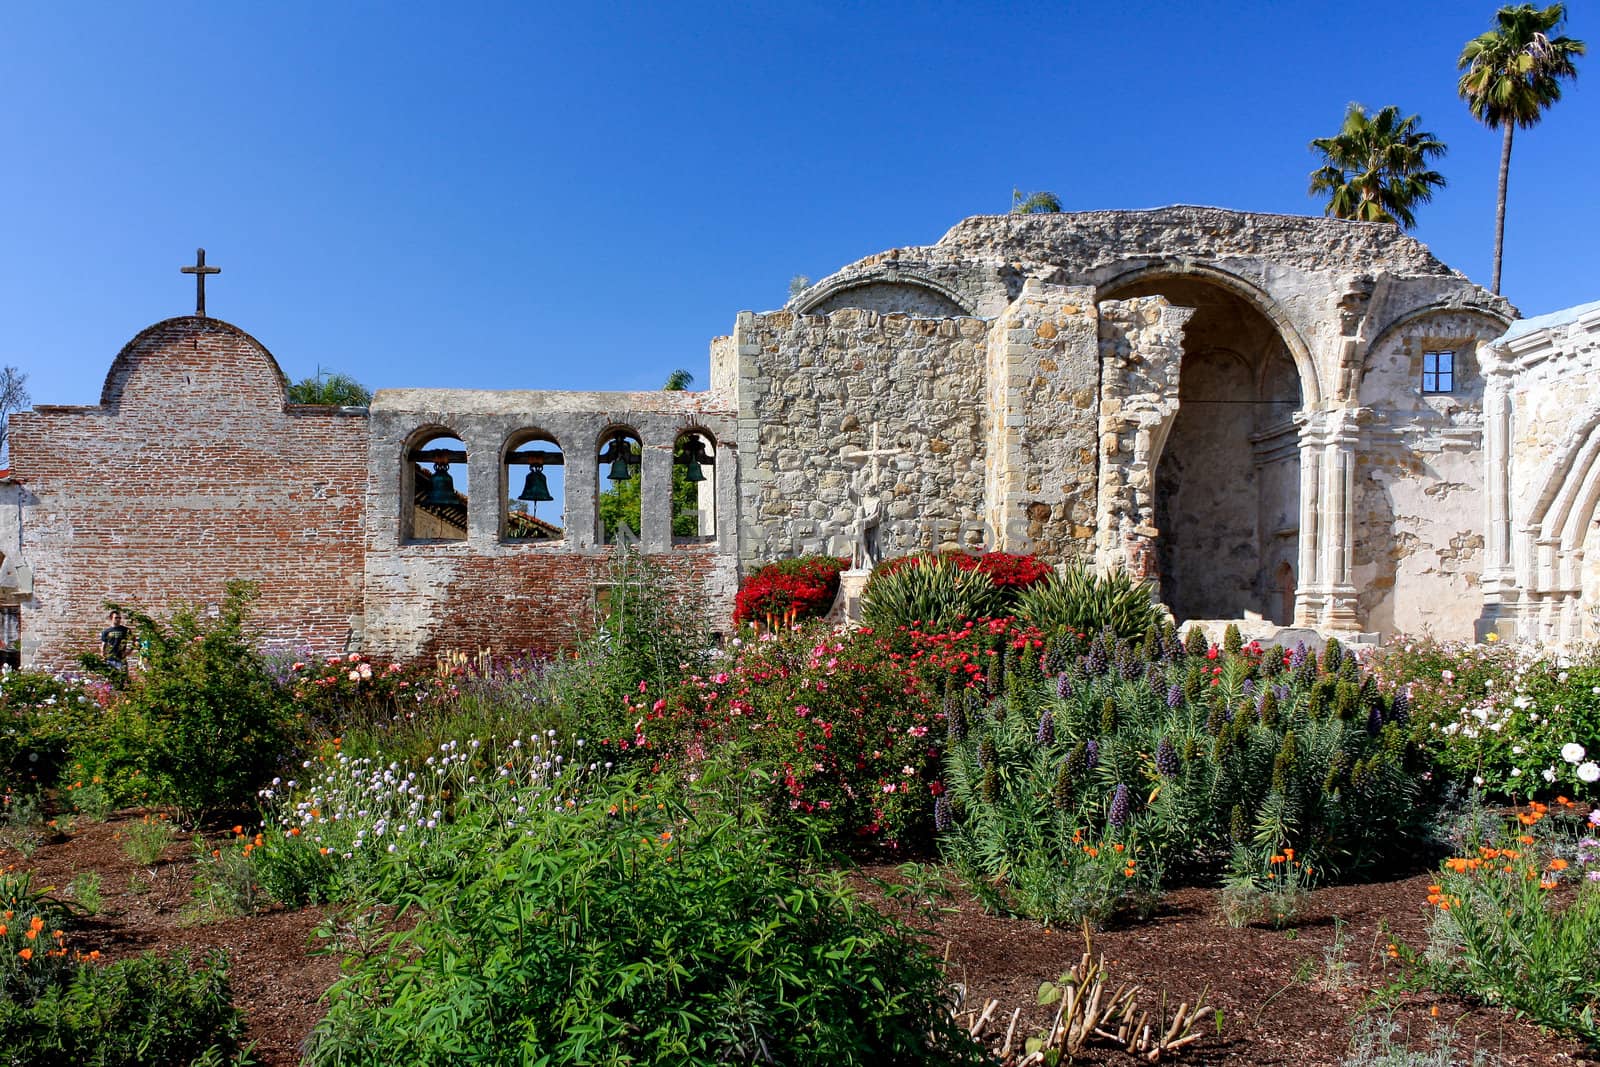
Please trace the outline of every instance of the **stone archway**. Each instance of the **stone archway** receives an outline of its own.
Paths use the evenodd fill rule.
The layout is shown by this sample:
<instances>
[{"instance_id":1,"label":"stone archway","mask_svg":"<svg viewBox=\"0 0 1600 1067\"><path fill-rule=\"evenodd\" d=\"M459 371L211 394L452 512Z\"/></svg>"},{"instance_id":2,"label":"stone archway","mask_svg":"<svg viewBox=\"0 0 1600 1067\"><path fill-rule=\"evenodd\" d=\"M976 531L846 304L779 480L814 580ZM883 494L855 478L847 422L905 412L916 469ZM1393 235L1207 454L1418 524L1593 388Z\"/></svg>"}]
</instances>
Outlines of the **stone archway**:
<instances>
[{"instance_id":1,"label":"stone archway","mask_svg":"<svg viewBox=\"0 0 1600 1067\"><path fill-rule=\"evenodd\" d=\"M1244 296L1206 277L1189 275L1137 278L1103 297L1114 299L1156 295L1195 312L1185 327L1178 410L1156 466L1154 481L1156 543L1162 598L1179 619L1232 618L1253 614L1284 625L1293 623L1293 598L1282 591L1295 585L1299 560L1300 470L1299 432L1293 417L1303 403L1300 372L1279 327Z\"/></svg>"}]
</instances>

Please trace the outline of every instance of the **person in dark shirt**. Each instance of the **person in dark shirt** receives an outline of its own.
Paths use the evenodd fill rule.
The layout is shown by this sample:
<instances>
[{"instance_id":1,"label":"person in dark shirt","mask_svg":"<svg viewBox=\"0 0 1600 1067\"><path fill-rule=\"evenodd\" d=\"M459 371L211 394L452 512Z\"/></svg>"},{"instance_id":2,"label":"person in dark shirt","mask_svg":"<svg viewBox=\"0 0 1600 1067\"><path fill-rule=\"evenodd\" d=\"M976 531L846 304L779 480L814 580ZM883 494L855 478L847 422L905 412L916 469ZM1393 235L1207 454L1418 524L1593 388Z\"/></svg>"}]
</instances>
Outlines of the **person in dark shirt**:
<instances>
[{"instance_id":1,"label":"person in dark shirt","mask_svg":"<svg viewBox=\"0 0 1600 1067\"><path fill-rule=\"evenodd\" d=\"M108 665L119 671L125 670L125 647L129 633L128 628L122 624L120 611L112 610L109 617L111 625L100 634L103 656Z\"/></svg>"}]
</instances>

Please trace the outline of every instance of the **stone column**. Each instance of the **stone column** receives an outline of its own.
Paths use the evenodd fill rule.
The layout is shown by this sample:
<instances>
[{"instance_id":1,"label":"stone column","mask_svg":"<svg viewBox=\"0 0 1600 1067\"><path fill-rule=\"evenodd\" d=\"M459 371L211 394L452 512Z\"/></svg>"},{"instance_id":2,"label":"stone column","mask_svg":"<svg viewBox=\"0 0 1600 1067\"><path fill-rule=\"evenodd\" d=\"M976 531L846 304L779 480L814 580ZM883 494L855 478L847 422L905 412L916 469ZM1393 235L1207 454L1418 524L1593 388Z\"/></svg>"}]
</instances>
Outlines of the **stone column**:
<instances>
[{"instance_id":1,"label":"stone column","mask_svg":"<svg viewBox=\"0 0 1600 1067\"><path fill-rule=\"evenodd\" d=\"M1324 429L1322 461L1321 554L1320 569L1324 594L1320 624L1328 629L1353 630L1358 629L1357 594L1351 580L1354 533L1354 498L1355 452L1359 442L1358 409L1346 408L1328 412Z\"/></svg>"},{"instance_id":2,"label":"stone column","mask_svg":"<svg viewBox=\"0 0 1600 1067\"><path fill-rule=\"evenodd\" d=\"M672 542L672 505L671 482L673 453L671 441L641 441L641 468L637 475L641 478L641 526L640 537L643 551L651 553L670 552Z\"/></svg>"},{"instance_id":3,"label":"stone column","mask_svg":"<svg viewBox=\"0 0 1600 1067\"><path fill-rule=\"evenodd\" d=\"M563 451L564 512L565 516L564 536L575 549L591 549L597 544L597 490L598 464L594 441L595 428L589 424L582 424L582 432L573 436L573 446Z\"/></svg>"},{"instance_id":4,"label":"stone column","mask_svg":"<svg viewBox=\"0 0 1600 1067\"><path fill-rule=\"evenodd\" d=\"M1294 616L1295 625L1309 627L1318 625L1322 606L1324 582L1321 563L1321 464L1323 452L1321 413L1302 411L1293 416L1299 426L1300 482L1298 549L1298 583Z\"/></svg>"},{"instance_id":5,"label":"stone column","mask_svg":"<svg viewBox=\"0 0 1600 1067\"><path fill-rule=\"evenodd\" d=\"M1484 447L1486 522L1485 566L1481 582L1487 604L1500 605L1515 583L1512 567L1510 523L1510 438L1511 434L1510 367L1497 361L1492 363L1485 359L1484 364L1486 380L1484 403Z\"/></svg>"}]
</instances>

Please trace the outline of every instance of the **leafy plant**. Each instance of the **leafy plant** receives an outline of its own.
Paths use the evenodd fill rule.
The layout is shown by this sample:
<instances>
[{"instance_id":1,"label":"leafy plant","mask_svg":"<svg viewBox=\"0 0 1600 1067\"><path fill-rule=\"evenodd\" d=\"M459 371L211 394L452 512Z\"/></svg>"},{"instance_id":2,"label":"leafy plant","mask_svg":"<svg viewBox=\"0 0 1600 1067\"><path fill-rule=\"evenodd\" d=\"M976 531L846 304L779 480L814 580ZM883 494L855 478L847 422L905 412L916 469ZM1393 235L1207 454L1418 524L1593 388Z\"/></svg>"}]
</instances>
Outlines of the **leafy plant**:
<instances>
[{"instance_id":1,"label":"leafy plant","mask_svg":"<svg viewBox=\"0 0 1600 1067\"><path fill-rule=\"evenodd\" d=\"M1024 692L1008 686L1006 699L953 721L944 774L950 790L938 816L947 854L988 907L1058 922L1082 917L1101 922L1122 911L1143 909L1168 877L1212 876L1231 866L1231 909L1247 921L1265 905L1283 922L1311 879L1346 875L1393 860L1399 844L1426 839L1428 812L1414 783L1420 760L1391 704L1336 647L1321 665L1300 648L1291 654L1243 644L1233 655L1206 645L1186 653L1174 640L1151 633L1140 645L1097 637L1082 655L1044 654L1060 668L1056 678Z\"/></svg>"},{"instance_id":2,"label":"leafy plant","mask_svg":"<svg viewBox=\"0 0 1600 1067\"><path fill-rule=\"evenodd\" d=\"M67 888L67 892L71 897L83 910L85 914L92 916L99 913L103 905L103 899L101 893L101 875L94 871L84 871L74 876Z\"/></svg>"},{"instance_id":3,"label":"leafy plant","mask_svg":"<svg viewBox=\"0 0 1600 1067\"><path fill-rule=\"evenodd\" d=\"M883 572L875 570L862 596L862 621L876 631L890 633L916 625L929 632L959 629L964 621L999 617L1005 614L1007 597L985 572L962 569L949 559L940 558Z\"/></svg>"},{"instance_id":4,"label":"leafy plant","mask_svg":"<svg viewBox=\"0 0 1600 1067\"><path fill-rule=\"evenodd\" d=\"M1576 842L1575 818L1536 803L1517 815L1517 822L1486 842L1476 843L1444 863L1427 901L1436 911L1430 939L1443 947L1422 960L1426 980L1435 986L1502 1005L1600 1049L1600 971L1594 965L1594 946L1600 942L1600 843L1592 836Z\"/></svg>"},{"instance_id":5,"label":"leafy plant","mask_svg":"<svg viewBox=\"0 0 1600 1067\"><path fill-rule=\"evenodd\" d=\"M462 814L480 843L407 894L405 916L366 954L349 960L309 1045L312 1065L470 1062L619 1063L635 1062L980 1063L983 1056L946 1011L941 969L924 951L832 877L804 876L761 828L738 814L739 798L711 794L705 778L696 786L657 795L626 779L564 813L546 812L507 835L496 819Z\"/></svg>"},{"instance_id":6,"label":"leafy plant","mask_svg":"<svg viewBox=\"0 0 1600 1067\"><path fill-rule=\"evenodd\" d=\"M1082 562L1071 564L1044 581L1028 588L1019 596L1017 614L1047 634L1078 633L1092 636L1108 630L1115 638L1131 640L1142 636L1150 626L1161 624L1162 616L1149 583L1136 581L1122 571L1102 575Z\"/></svg>"},{"instance_id":7,"label":"leafy plant","mask_svg":"<svg viewBox=\"0 0 1600 1067\"><path fill-rule=\"evenodd\" d=\"M176 830L163 814L157 813L142 816L138 822L131 823L120 833L124 855L140 866L149 866L157 862L176 837Z\"/></svg>"},{"instance_id":8,"label":"leafy plant","mask_svg":"<svg viewBox=\"0 0 1600 1067\"><path fill-rule=\"evenodd\" d=\"M256 786L269 777L289 746L291 721L287 703L246 632L247 611L259 592L252 583L231 582L215 617L206 618L196 606L179 608L166 625L138 611L128 611L146 663L126 692L124 710L144 723L145 750L138 755L148 776L161 784L171 800L190 816L247 802Z\"/></svg>"}]
</instances>

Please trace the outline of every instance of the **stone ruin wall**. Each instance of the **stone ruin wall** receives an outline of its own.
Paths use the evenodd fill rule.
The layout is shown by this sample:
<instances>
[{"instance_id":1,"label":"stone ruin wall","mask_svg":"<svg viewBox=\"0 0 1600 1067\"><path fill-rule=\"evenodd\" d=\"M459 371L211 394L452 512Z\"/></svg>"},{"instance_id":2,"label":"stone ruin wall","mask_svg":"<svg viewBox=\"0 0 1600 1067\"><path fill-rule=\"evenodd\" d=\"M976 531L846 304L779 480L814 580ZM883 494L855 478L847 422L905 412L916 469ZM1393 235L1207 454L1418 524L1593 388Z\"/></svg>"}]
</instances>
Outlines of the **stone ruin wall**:
<instances>
[{"instance_id":1,"label":"stone ruin wall","mask_svg":"<svg viewBox=\"0 0 1600 1067\"><path fill-rule=\"evenodd\" d=\"M268 642L308 645L323 653L345 651L362 612L362 512L367 479L365 413L284 404L282 376L269 354L247 334L214 319L179 318L156 324L131 341L114 363L100 407L43 406L13 416L11 446L24 511L22 554L34 569L34 595L23 602L23 661L52 666L69 666L78 652L96 651L108 600L160 615L180 601L215 606L228 579L253 579L262 591L251 618Z\"/></svg>"},{"instance_id":2,"label":"stone ruin wall","mask_svg":"<svg viewBox=\"0 0 1600 1067\"><path fill-rule=\"evenodd\" d=\"M1489 601L1486 624L1508 636L1568 644L1600 637L1600 522L1596 522L1596 502L1600 497L1600 371L1600 302L1557 312L1508 331L1485 353L1489 383L1485 414L1489 479Z\"/></svg>"},{"instance_id":3,"label":"stone ruin wall","mask_svg":"<svg viewBox=\"0 0 1600 1067\"><path fill-rule=\"evenodd\" d=\"M624 425L637 434L643 447L640 549L646 562L665 571L676 584L686 609L697 604L718 631L727 629L737 584L734 422L728 401L716 392L588 393L440 390L382 390L373 400L368 465L369 494L365 540L364 647L403 659L454 649L554 653L593 629L617 549L599 542L596 514L600 438L607 430ZM405 453L435 431L459 438L467 448L468 538L460 541L424 541L403 536ZM500 537L504 499L525 468L504 469L501 458L510 442L533 429L555 439L564 456L564 538L555 542L510 542ZM707 472L715 486L715 539L676 543L671 533L670 490L672 451L679 434L688 428L708 432L716 443L715 463Z\"/></svg>"},{"instance_id":4,"label":"stone ruin wall","mask_svg":"<svg viewBox=\"0 0 1600 1067\"><path fill-rule=\"evenodd\" d=\"M847 450L871 448L874 424L880 429L879 447L901 449L901 455L882 461L885 508L880 533L881 554L886 557L939 547L981 544L984 518L985 390L984 340L989 324L970 318L930 320L847 308L820 316L778 312L739 315L734 336L739 355L740 561L746 567L780 557L823 551L849 555L849 532L857 511L849 499L851 469L842 458Z\"/></svg>"},{"instance_id":5,"label":"stone ruin wall","mask_svg":"<svg viewBox=\"0 0 1600 1067\"><path fill-rule=\"evenodd\" d=\"M987 409L986 518L998 546L1008 551L1032 553L1052 563L1085 557L1093 551L1098 475L1097 439L1099 323L1092 290L1030 281L1016 300L993 323L987 335Z\"/></svg>"},{"instance_id":6,"label":"stone ruin wall","mask_svg":"<svg viewBox=\"0 0 1600 1067\"><path fill-rule=\"evenodd\" d=\"M1444 637L1468 637L1482 611L1480 583L1484 562L1484 460L1482 415L1484 385L1479 348L1505 328L1498 320L1476 311L1442 311L1420 315L1389 329L1367 352L1360 385L1360 443L1356 463L1356 536L1354 546L1354 574L1366 627L1386 633L1429 633ZM1425 395L1420 392L1424 352L1454 351L1456 392L1446 395Z\"/></svg>"}]
</instances>

